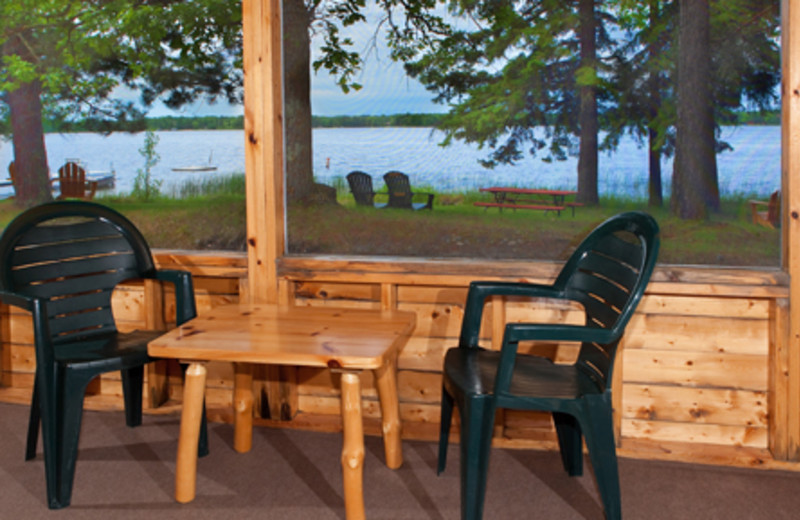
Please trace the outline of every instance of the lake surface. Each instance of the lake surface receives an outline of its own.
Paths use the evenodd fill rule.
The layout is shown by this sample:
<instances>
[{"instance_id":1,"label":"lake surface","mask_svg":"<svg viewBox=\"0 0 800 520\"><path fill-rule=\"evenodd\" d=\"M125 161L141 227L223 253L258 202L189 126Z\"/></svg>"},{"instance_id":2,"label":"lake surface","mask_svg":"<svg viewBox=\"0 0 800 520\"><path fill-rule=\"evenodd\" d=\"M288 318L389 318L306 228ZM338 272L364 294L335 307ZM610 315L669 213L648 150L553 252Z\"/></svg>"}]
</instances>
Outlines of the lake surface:
<instances>
[{"instance_id":1,"label":"lake surface","mask_svg":"<svg viewBox=\"0 0 800 520\"><path fill-rule=\"evenodd\" d=\"M438 146L444 136L427 128L336 128L314 130L314 171L318 181L328 184L354 170L361 170L373 175L376 190L383 187L382 175L389 170L399 170L409 174L413 187L431 187L440 191L461 192L494 185L559 189L577 189L577 158L571 157L566 161L548 163L527 156L515 165L484 169L477 161L487 155L485 150L458 142L448 147ZM188 180L244 172L244 131L171 131L157 132L160 161L151 171L152 178L162 180L162 191ZM780 187L780 126L749 126L723 129L723 137L735 149L718 155L720 189L723 195L743 194L765 197ZM50 169L55 171L68 159L80 159L90 171L115 170L117 179L116 193L131 192L137 171L144 167L144 159L139 151L144 145L144 133L133 134L117 133L107 136L85 133L70 134L47 134L46 141ZM599 159L599 190L601 195L615 193L642 198L647 198L647 152L632 139L626 137L614 154L601 153ZM176 167L204 165L210 162L219 168L214 172L195 173L171 171ZM13 157L11 142L2 141L0 145L0 164L4 170ZM662 167L665 196L669 192L672 169L672 160L663 160ZM10 195L10 188L0 188L0 196Z\"/></svg>"}]
</instances>

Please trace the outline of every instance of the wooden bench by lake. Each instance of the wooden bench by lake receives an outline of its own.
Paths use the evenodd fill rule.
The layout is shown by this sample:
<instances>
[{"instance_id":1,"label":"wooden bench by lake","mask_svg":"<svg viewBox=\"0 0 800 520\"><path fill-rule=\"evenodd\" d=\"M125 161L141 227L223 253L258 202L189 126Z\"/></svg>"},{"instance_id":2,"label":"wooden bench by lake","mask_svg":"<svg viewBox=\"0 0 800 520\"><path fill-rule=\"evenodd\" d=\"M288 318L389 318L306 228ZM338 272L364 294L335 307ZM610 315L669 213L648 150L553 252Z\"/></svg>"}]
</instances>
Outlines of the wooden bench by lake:
<instances>
[{"instance_id":1,"label":"wooden bench by lake","mask_svg":"<svg viewBox=\"0 0 800 520\"><path fill-rule=\"evenodd\" d=\"M560 212L570 207L574 217L575 207L582 206L582 203L574 202L566 202L566 197L576 195L577 191L564 190L529 189L508 187L480 188L481 192L491 193L494 197L494 202L475 202L473 205L486 208L497 207L501 212L503 208L536 210L543 211L555 211L560 217Z\"/></svg>"},{"instance_id":2,"label":"wooden bench by lake","mask_svg":"<svg viewBox=\"0 0 800 520\"><path fill-rule=\"evenodd\" d=\"M559 215L562 210L566 209L566 206L545 205L531 204L504 203L494 202L475 202L473 205L486 208L493 207L497 207L502 211L503 208L518 209L525 209L546 211L556 211Z\"/></svg>"}]
</instances>

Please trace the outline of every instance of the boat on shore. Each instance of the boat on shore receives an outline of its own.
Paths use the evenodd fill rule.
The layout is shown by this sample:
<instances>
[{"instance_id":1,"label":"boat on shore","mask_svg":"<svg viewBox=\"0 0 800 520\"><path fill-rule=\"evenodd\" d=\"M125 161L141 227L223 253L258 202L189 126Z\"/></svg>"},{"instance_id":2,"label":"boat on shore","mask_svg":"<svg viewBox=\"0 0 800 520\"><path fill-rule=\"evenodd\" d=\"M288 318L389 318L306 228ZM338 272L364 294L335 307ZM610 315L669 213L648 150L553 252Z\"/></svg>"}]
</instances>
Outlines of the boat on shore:
<instances>
[{"instance_id":1,"label":"boat on shore","mask_svg":"<svg viewBox=\"0 0 800 520\"><path fill-rule=\"evenodd\" d=\"M171 168L172 171L177 172L204 172L215 171L217 170L217 166L213 164L213 149L209 156L207 164L185 166L181 167L175 167Z\"/></svg>"},{"instance_id":2,"label":"boat on shore","mask_svg":"<svg viewBox=\"0 0 800 520\"><path fill-rule=\"evenodd\" d=\"M87 171L86 176L87 181L96 182L98 190L107 190L114 189L116 184L116 175L114 169L109 171Z\"/></svg>"}]
</instances>

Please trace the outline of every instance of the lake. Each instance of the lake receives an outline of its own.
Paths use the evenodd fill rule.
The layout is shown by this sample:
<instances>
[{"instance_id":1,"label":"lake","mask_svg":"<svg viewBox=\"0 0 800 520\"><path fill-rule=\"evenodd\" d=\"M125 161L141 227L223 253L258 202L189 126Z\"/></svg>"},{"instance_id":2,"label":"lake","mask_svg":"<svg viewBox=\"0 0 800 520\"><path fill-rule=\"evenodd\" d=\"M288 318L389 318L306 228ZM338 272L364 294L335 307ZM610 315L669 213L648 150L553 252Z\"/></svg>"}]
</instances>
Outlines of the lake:
<instances>
[{"instance_id":1,"label":"lake","mask_svg":"<svg viewBox=\"0 0 800 520\"><path fill-rule=\"evenodd\" d=\"M373 175L376 190L383 187L382 175L389 170L399 170L409 174L413 187L430 187L440 191L461 192L494 185L559 189L575 189L577 185L577 158L571 157L565 161L548 163L528 156L515 165L484 169L477 161L486 156L485 150L458 142L448 147L441 147L442 134L427 128L398 128L339 128L314 130L314 170L317 181L329 184L353 170L361 170ZM162 192L189 179L244 172L244 131L215 130L211 131L157 131L160 161L151 171L152 177L163 181ZM735 149L718 155L720 190L723 195L750 195L765 197L780 187L780 126L747 126L723 129L723 137ZM117 177L116 192L130 192L137 172L145 165L140 151L144 142L144 133L133 134L117 133L107 136L85 133L47 134L46 139L49 165L54 172L68 159L80 159L90 171L114 169ZM647 153L632 138L625 138L614 154L601 153L599 159L599 191L601 195L615 193L641 198L647 198ZM218 167L217 172L174 172L171 168L202 165L210 162ZM0 164L4 169L13 158L11 142L3 141L0 145ZM672 169L672 161L666 158L662 163L665 193L669 191ZM0 196L9 195L11 188L0 188Z\"/></svg>"}]
</instances>

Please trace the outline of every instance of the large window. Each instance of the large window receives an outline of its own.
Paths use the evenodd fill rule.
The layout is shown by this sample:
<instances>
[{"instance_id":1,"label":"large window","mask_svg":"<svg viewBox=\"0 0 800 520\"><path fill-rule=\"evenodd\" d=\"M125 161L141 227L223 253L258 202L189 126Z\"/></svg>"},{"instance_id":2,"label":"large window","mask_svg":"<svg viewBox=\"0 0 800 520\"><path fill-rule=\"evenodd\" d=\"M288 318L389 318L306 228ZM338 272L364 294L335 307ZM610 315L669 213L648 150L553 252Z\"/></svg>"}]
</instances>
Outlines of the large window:
<instances>
[{"instance_id":1,"label":"large window","mask_svg":"<svg viewBox=\"0 0 800 520\"><path fill-rule=\"evenodd\" d=\"M335 79L322 70L312 75L313 153L310 163L315 181L336 190L336 204L289 204L289 254L338 254L535 259L564 258L573 242L603 219L622 210L639 209L653 213L661 223L665 237L661 258L664 263L771 266L779 264L780 230L754 221L753 211L768 214L770 197L780 189L780 149L778 11L752 8L748 2L711 3L708 15L709 38L703 43L681 36L675 4L661 1L622 12L596 2L594 19L617 20L599 27L594 59L581 58L580 28L564 25L564 20L577 20L577 8L568 3L549 20L523 25L537 8L534 1L530 12L504 16L492 11L470 12L471 19L448 16L451 32L428 36L438 43L415 54L406 67L389 59L389 49L380 45L390 24L379 10L368 11L367 23L341 29L364 59L364 69L351 79L364 86L347 94L335 93ZM681 139L695 131L698 119L680 120L687 109L677 102L681 87L673 82L680 67L696 72L697 64L681 62L680 46L709 49L705 66L697 74L711 83L705 97L713 132ZM383 207L390 195L383 175L391 171L406 173L416 204L423 207L433 193L433 209L395 209ZM358 204L346 176L355 170L366 173L373 187L372 205ZM696 142L716 151L703 164L690 156ZM733 10L750 21L746 32L726 21ZM594 93L597 131L592 134L592 108L579 100ZM543 193L485 191L491 187L547 191ZM592 166L591 139L598 139L597 167ZM394 23L406 23L401 13L393 13ZM312 58L324 56L317 41ZM292 112L287 104L287 125L293 125ZM430 101L437 95L448 102L436 105ZM683 173L674 173L679 160Z\"/></svg>"}]
</instances>

